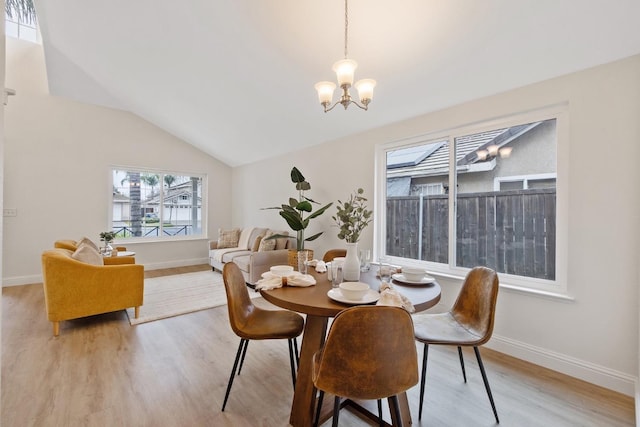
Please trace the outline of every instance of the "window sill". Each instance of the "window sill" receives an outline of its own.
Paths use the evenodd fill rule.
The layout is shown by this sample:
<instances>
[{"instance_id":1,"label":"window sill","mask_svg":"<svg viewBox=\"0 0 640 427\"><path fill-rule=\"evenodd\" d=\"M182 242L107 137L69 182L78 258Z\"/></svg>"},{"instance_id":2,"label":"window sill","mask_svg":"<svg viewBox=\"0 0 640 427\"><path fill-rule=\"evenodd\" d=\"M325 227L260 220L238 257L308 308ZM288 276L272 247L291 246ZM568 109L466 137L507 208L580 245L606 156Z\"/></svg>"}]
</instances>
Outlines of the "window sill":
<instances>
[{"instance_id":1,"label":"window sill","mask_svg":"<svg viewBox=\"0 0 640 427\"><path fill-rule=\"evenodd\" d=\"M567 293L542 289L538 289L530 287L526 287L509 283L504 283L501 279L500 288L506 291L549 299L569 303L574 302L575 298ZM459 274L437 271L428 268L430 274L433 276L460 281L460 282L464 281L465 276Z\"/></svg>"}]
</instances>

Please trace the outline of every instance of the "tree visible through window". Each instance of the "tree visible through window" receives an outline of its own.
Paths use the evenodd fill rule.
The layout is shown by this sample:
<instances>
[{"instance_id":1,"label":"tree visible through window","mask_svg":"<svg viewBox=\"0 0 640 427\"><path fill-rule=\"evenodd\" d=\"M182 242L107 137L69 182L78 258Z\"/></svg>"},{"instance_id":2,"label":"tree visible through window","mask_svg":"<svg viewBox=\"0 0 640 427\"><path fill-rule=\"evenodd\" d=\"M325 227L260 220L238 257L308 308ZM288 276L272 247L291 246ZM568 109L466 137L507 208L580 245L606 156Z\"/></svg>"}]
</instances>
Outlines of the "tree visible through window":
<instances>
[{"instance_id":1,"label":"tree visible through window","mask_svg":"<svg viewBox=\"0 0 640 427\"><path fill-rule=\"evenodd\" d=\"M113 169L112 174L113 184L112 207L112 230L116 232L118 237L125 238L145 238L202 235L203 176L182 175L153 171Z\"/></svg>"},{"instance_id":2,"label":"tree visible through window","mask_svg":"<svg viewBox=\"0 0 640 427\"><path fill-rule=\"evenodd\" d=\"M441 264L450 268L471 268L478 265L487 266L499 272L522 277L556 281L556 149L557 143L556 118L492 128L477 126L460 130L445 137L421 142L416 140L409 146L396 144L384 149L386 186L386 198L382 239L385 243L384 253L395 257Z\"/></svg>"}]
</instances>

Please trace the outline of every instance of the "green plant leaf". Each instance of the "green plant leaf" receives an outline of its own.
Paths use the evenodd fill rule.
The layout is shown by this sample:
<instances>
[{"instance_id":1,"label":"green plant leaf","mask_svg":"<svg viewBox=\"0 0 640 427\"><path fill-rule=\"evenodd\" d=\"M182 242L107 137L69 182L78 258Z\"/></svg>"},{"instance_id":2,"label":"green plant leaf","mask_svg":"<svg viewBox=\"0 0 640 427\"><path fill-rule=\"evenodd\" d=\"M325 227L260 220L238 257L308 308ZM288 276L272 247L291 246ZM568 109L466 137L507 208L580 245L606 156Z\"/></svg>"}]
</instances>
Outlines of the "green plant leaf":
<instances>
[{"instance_id":1,"label":"green plant leaf","mask_svg":"<svg viewBox=\"0 0 640 427\"><path fill-rule=\"evenodd\" d=\"M300 191L303 191L310 190L310 185L307 181L303 181L296 184L296 189Z\"/></svg>"},{"instance_id":2,"label":"green plant leaf","mask_svg":"<svg viewBox=\"0 0 640 427\"><path fill-rule=\"evenodd\" d=\"M326 211L331 205L332 207L333 202L328 203L328 204L309 215L308 219L311 219L316 217L320 215Z\"/></svg>"},{"instance_id":3,"label":"green plant leaf","mask_svg":"<svg viewBox=\"0 0 640 427\"><path fill-rule=\"evenodd\" d=\"M297 204L296 209L300 211L311 212L312 210L312 206L307 200L300 202Z\"/></svg>"},{"instance_id":4,"label":"green plant leaf","mask_svg":"<svg viewBox=\"0 0 640 427\"><path fill-rule=\"evenodd\" d=\"M287 211L281 211L280 214L286 221L292 230L297 231L304 229L305 227L304 223L301 220L297 212L293 214Z\"/></svg>"},{"instance_id":5,"label":"green plant leaf","mask_svg":"<svg viewBox=\"0 0 640 427\"><path fill-rule=\"evenodd\" d=\"M305 181L305 178L301 173L296 167L293 167L291 171L291 179L293 183L301 183Z\"/></svg>"},{"instance_id":6,"label":"green plant leaf","mask_svg":"<svg viewBox=\"0 0 640 427\"><path fill-rule=\"evenodd\" d=\"M305 239L305 241L312 241L316 239L321 235L324 233L322 232L315 234Z\"/></svg>"}]
</instances>

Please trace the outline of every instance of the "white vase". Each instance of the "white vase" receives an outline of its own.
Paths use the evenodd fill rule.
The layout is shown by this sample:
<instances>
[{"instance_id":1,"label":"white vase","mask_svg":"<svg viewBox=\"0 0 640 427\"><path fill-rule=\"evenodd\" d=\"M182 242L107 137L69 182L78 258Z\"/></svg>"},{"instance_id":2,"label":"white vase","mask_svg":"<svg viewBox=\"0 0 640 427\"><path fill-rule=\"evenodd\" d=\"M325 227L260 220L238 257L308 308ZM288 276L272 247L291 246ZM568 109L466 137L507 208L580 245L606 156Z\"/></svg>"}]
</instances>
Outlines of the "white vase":
<instances>
[{"instance_id":1,"label":"white vase","mask_svg":"<svg viewBox=\"0 0 640 427\"><path fill-rule=\"evenodd\" d=\"M344 263L343 268L343 280L348 281L359 281L360 277L360 260L359 260L357 243L346 243L347 252Z\"/></svg>"}]
</instances>

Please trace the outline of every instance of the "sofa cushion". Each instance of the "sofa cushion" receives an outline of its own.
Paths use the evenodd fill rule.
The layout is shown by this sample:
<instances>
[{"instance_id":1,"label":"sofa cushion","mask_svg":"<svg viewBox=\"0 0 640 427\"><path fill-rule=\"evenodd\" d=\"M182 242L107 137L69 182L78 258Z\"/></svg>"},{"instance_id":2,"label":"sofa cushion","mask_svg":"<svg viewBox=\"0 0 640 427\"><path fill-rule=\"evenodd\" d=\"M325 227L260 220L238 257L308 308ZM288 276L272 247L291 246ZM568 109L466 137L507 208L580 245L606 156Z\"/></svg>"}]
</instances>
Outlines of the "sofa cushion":
<instances>
[{"instance_id":1,"label":"sofa cushion","mask_svg":"<svg viewBox=\"0 0 640 427\"><path fill-rule=\"evenodd\" d=\"M239 228L235 228L231 230L222 230L220 227L219 231L219 235L217 249L229 248L233 248L238 247L238 244L241 230Z\"/></svg>"},{"instance_id":2,"label":"sofa cushion","mask_svg":"<svg viewBox=\"0 0 640 427\"><path fill-rule=\"evenodd\" d=\"M253 242L253 241L250 240L250 237L253 232L254 228L248 227L244 227L246 228L243 228L240 234L237 246L238 247L242 249L250 249Z\"/></svg>"},{"instance_id":3,"label":"sofa cushion","mask_svg":"<svg viewBox=\"0 0 640 427\"><path fill-rule=\"evenodd\" d=\"M260 243L264 235L260 235L258 236L257 236L251 248L252 253L253 252L257 252L259 249Z\"/></svg>"},{"instance_id":4,"label":"sofa cushion","mask_svg":"<svg viewBox=\"0 0 640 427\"><path fill-rule=\"evenodd\" d=\"M287 248L287 246L289 239L288 237L281 237L276 239L276 245L274 249L279 250ZM286 231L281 231L283 232L275 232L275 234L279 234L281 235L288 236L290 232Z\"/></svg>"},{"instance_id":5,"label":"sofa cushion","mask_svg":"<svg viewBox=\"0 0 640 427\"><path fill-rule=\"evenodd\" d=\"M100 253L89 245L85 244L79 246L77 250L71 255L73 259L85 263L93 265L104 265L103 257Z\"/></svg>"},{"instance_id":6,"label":"sofa cushion","mask_svg":"<svg viewBox=\"0 0 640 427\"><path fill-rule=\"evenodd\" d=\"M234 261L236 257L250 254L251 252L247 250L236 250L238 251L233 251L225 253L222 257L222 263L226 263Z\"/></svg>"},{"instance_id":7,"label":"sofa cushion","mask_svg":"<svg viewBox=\"0 0 640 427\"><path fill-rule=\"evenodd\" d=\"M250 268L250 263L251 255L249 254L245 254L243 255L234 257L233 259L233 263L235 263L239 267L241 271L248 272L249 272Z\"/></svg>"},{"instance_id":8,"label":"sofa cushion","mask_svg":"<svg viewBox=\"0 0 640 427\"><path fill-rule=\"evenodd\" d=\"M271 232L273 231L268 231L262 239L259 245L258 252L268 251L273 250L276 248L276 240L278 239L270 239L269 237L276 233Z\"/></svg>"}]
</instances>

